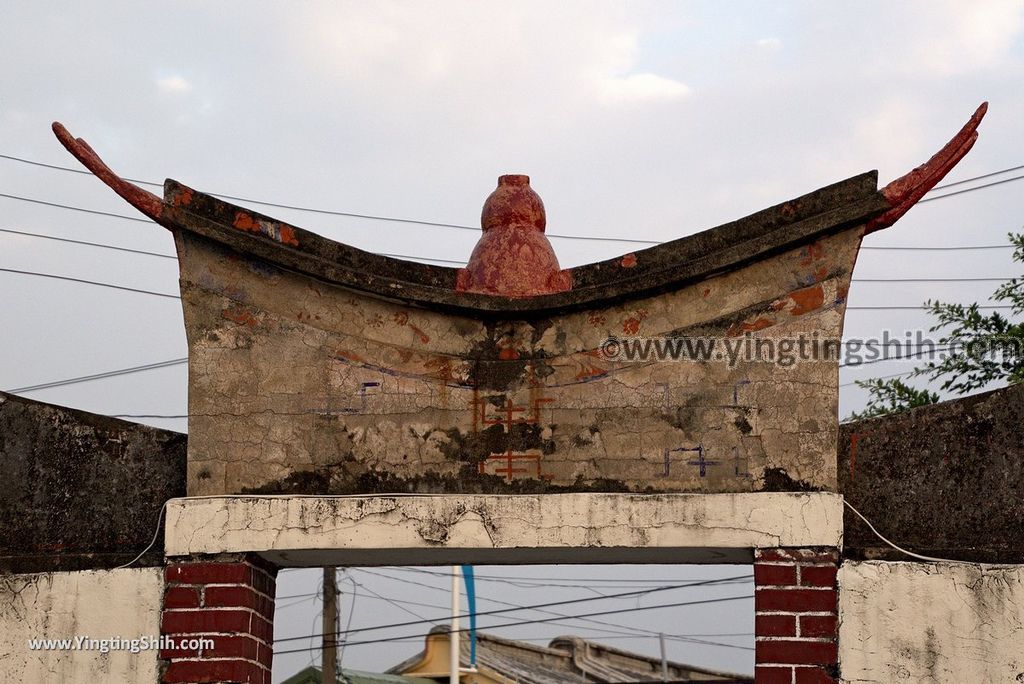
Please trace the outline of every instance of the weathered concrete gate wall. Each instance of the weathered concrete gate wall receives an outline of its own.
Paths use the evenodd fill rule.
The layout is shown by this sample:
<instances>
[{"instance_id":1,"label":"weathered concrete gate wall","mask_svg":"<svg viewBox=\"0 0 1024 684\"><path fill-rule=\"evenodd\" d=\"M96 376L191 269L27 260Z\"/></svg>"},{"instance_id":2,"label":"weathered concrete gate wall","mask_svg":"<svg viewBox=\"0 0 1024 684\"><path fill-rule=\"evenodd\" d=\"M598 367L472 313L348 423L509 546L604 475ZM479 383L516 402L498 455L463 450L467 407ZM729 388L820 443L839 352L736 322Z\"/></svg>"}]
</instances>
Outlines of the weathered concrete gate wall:
<instances>
[{"instance_id":1,"label":"weathered concrete gate wall","mask_svg":"<svg viewBox=\"0 0 1024 684\"><path fill-rule=\"evenodd\" d=\"M112 567L132 560L150 544L163 502L185 494L186 435L81 411L60 407L0 392L0 572L28 573L46 571ZM151 551L137 562L149 565L162 563L163 540L161 534Z\"/></svg>"},{"instance_id":2,"label":"weathered concrete gate wall","mask_svg":"<svg viewBox=\"0 0 1024 684\"><path fill-rule=\"evenodd\" d=\"M599 491L736 491L835 488L837 359L792 364L743 360L728 364L723 339L735 343L752 334L784 344L802 337L810 344L839 340L850 277L866 218L883 206L869 173L722 228L678 241L676 260L708 251L723 264L695 282L652 293L630 279L632 269L643 279L646 260L666 260L667 245L599 265L616 295L579 302L580 294L564 292L538 313L508 298L494 312L403 302L329 283L278 264L242 256L192 232L177 231L190 359L189 494L272 493ZM638 337L661 340L683 336L716 338L716 358L703 362L609 359L609 339ZM242 223L263 225L265 232L315 244L315 238L249 214ZM198 213L202 197L179 192L173 198ZM780 251L765 251L757 242L778 242ZM595 276L573 269L576 279Z\"/></svg>"},{"instance_id":3,"label":"weathered concrete gate wall","mask_svg":"<svg viewBox=\"0 0 1024 684\"><path fill-rule=\"evenodd\" d=\"M748 333L794 344L799 335L838 340L853 265L862 235L893 224L950 170L975 142L984 104L955 138L926 164L878 192L871 172L698 235L604 262L562 271L542 234L545 223L539 198L525 195L526 177L503 177L483 214L484 235L465 270L426 266L361 252L168 181L163 200L117 177L88 146L55 123L60 142L118 194L175 234L181 265L183 302L190 347L189 495L216 495L228 522L245 493L368 494L371 511L354 511L355 525L380 523L376 510L391 499L378 493L442 493L440 508L469 510L470 493L595 492L627 502L638 493L697 498L697 509L726 496L725 518L742 518L741 497L767 497L766 491L816 490L813 499L835 508L836 359L792 364L744 359L738 363L655 361L630 364L601 356L606 338L638 335L659 340L681 335L733 340ZM674 550L731 539L725 547L756 559L757 681L835 681L837 654L835 639L837 536L834 528L794 529L764 500L768 523L721 534L671 520L640 543ZM257 646L229 677L217 675L221 658L204 654L167 654L166 680L267 679L266 622L272 619L273 564L330 541L337 519L302 519L302 547L253 549L243 527L196 549L191 542L208 522L189 521L185 505L168 524L168 539L191 539L172 548L167 587L163 627L193 634L216 628ZM172 596L208 596L204 586L227 579L240 584L229 612L207 605L170 606ZM398 514L410 543L430 542L416 522ZM805 543L818 548L755 548L766 529L774 547ZM627 536L652 522L641 514L625 524ZM245 624L223 625L218 619L233 610L244 614ZM595 546L588 538L562 541L575 551ZM557 520L597 510L590 500ZM782 494L789 505L811 494ZM484 536L495 542L481 514Z\"/></svg>"},{"instance_id":4,"label":"weathered concrete gate wall","mask_svg":"<svg viewBox=\"0 0 1024 684\"><path fill-rule=\"evenodd\" d=\"M844 561L839 575L841 620L840 657L843 677L850 682L971 682L999 684L1024 681L1024 535L1024 503L1020 495L1024 481L1024 386L1018 385L883 417L842 424L838 447L840 492L895 544L928 556L975 562L951 563L906 562L907 556L884 544L857 516L847 510L844 526Z\"/></svg>"},{"instance_id":5,"label":"weathered concrete gate wall","mask_svg":"<svg viewBox=\"0 0 1024 684\"><path fill-rule=\"evenodd\" d=\"M1024 385L1017 385L875 419L842 424L838 446L840 493L868 518L883 525L883 534L900 545L930 556L993 563L1024 563L1024 429ZM858 558L903 560L902 555L881 543L862 521L848 511L845 522L847 554Z\"/></svg>"}]
</instances>

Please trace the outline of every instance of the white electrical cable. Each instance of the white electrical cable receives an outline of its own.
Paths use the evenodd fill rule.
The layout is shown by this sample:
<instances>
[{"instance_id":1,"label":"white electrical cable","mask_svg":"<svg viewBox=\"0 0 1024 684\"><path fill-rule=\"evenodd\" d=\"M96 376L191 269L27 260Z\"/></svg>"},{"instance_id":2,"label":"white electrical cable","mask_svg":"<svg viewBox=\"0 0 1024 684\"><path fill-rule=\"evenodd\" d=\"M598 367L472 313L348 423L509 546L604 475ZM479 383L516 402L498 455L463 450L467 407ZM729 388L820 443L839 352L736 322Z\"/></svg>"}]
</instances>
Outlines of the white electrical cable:
<instances>
[{"instance_id":1,"label":"white electrical cable","mask_svg":"<svg viewBox=\"0 0 1024 684\"><path fill-rule=\"evenodd\" d=\"M847 507L864 522L879 539L894 549L904 554L917 559L926 561L958 564L1013 567L1022 567L1022 564L1004 563L984 563L973 561L958 560L932 557L915 553L899 546L889 540L880 533L869 520L844 498L843 503Z\"/></svg>"},{"instance_id":2,"label":"white electrical cable","mask_svg":"<svg viewBox=\"0 0 1024 684\"><path fill-rule=\"evenodd\" d=\"M124 569L130 566L144 556L155 544L159 536L161 529L161 522L169 500L163 503L159 512L156 528L152 539L148 546L133 559L125 564L112 568L112 570Z\"/></svg>"}]
</instances>

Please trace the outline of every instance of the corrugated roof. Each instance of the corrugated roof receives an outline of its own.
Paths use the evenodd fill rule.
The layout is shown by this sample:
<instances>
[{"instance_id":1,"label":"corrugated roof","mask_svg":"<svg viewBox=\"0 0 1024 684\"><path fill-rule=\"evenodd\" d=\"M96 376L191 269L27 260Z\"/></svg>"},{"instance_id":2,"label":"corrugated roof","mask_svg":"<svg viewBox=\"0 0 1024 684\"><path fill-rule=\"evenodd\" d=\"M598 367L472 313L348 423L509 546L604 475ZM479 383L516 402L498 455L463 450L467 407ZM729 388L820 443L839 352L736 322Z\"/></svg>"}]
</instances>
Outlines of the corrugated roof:
<instances>
[{"instance_id":1,"label":"corrugated roof","mask_svg":"<svg viewBox=\"0 0 1024 684\"><path fill-rule=\"evenodd\" d=\"M572 636L558 637L546 647L478 632L477 637L477 669L484 671L491 671L520 684L606 683L619 684L661 680L660 659L626 651ZM670 681L700 681L724 683L753 683L753 677L669 661ZM425 651L388 670L395 674L415 668L424 660ZM470 660L470 642L465 638L460 640L461 667L468 667ZM447 641L447 626L433 628L427 638Z\"/></svg>"}]
</instances>

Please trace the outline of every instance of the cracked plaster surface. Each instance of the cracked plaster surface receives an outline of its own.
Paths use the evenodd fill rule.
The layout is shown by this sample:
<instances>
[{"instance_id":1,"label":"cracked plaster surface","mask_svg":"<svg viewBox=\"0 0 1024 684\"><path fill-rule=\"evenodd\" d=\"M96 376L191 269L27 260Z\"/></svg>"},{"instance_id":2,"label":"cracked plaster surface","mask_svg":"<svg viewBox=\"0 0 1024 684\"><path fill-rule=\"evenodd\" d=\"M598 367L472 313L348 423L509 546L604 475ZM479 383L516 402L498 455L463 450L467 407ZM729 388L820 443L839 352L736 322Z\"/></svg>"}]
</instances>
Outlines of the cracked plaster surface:
<instances>
[{"instance_id":1,"label":"cracked plaster surface","mask_svg":"<svg viewBox=\"0 0 1024 684\"><path fill-rule=\"evenodd\" d=\"M640 495L618 494L388 496L362 497L218 497L174 500L168 504L166 540L168 556L244 551L328 549L465 548L638 547L733 548L792 546L841 546L841 497L827 493L760 493L756 494L684 494Z\"/></svg>"},{"instance_id":2,"label":"cracked plaster surface","mask_svg":"<svg viewBox=\"0 0 1024 684\"><path fill-rule=\"evenodd\" d=\"M93 639L158 637L163 589L163 568L132 569L5 575L0 580L0 682L150 682L158 679L157 651L153 650L133 654L127 651L71 650L29 650L28 639L65 639L83 636Z\"/></svg>"},{"instance_id":3,"label":"cracked plaster surface","mask_svg":"<svg viewBox=\"0 0 1024 684\"><path fill-rule=\"evenodd\" d=\"M1024 565L1002 566L963 563L924 563L879 561L857 562L846 561L839 571L841 625L839 635L842 681L853 684L909 682L935 684L1004 684L1024 681Z\"/></svg>"}]
</instances>

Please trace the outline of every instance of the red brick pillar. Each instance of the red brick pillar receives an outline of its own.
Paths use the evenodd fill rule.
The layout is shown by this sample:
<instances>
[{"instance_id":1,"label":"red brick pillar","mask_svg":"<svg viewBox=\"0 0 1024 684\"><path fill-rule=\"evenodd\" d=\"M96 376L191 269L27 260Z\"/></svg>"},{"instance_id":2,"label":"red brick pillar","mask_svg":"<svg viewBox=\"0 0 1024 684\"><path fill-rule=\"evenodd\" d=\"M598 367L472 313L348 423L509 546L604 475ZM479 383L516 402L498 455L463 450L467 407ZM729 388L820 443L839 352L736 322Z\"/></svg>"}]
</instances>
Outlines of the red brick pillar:
<instances>
[{"instance_id":1,"label":"red brick pillar","mask_svg":"<svg viewBox=\"0 0 1024 684\"><path fill-rule=\"evenodd\" d=\"M832 549L756 549L754 570L755 588L756 684L833 684L838 682L837 607L837 585L838 550Z\"/></svg>"},{"instance_id":2,"label":"red brick pillar","mask_svg":"<svg viewBox=\"0 0 1024 684\"><path fill-rule=\"evenodd\" d=\"M166 567L164 604L161 625L161 636L175 641L175 648L162 649L160 657L165 661L162 682L166 684L271 684L274 600L276 583L276 569L255 557L247 556L223 561L173 562ZM181 643L199 639L212 640L212 646Z\"/></svg>"}]
</instances>

